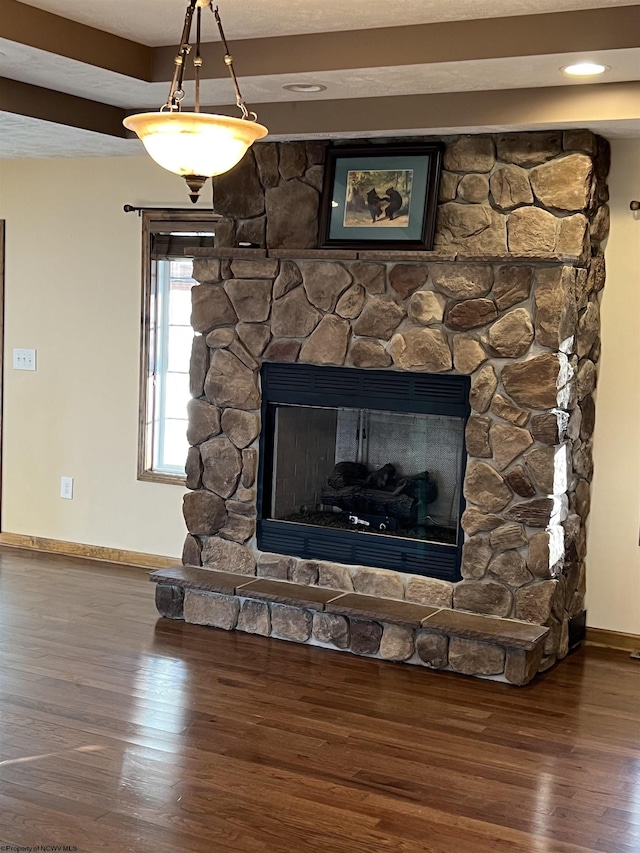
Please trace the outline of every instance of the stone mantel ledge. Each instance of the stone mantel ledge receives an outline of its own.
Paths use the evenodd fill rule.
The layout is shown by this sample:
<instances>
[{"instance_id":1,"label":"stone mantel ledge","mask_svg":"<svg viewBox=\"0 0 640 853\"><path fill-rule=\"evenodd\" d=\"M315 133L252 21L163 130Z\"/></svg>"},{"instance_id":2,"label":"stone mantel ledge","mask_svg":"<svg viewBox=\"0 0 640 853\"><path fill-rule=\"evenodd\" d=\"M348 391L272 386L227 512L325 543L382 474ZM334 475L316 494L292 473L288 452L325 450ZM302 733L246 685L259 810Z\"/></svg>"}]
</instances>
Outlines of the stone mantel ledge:
<instances>
[{"instance_id":1,"label":"stone mantel ledge","mask_svg":"<svg viewBox=\"0 0 640 853\"><path fill-rule=\"evenodd\" d=\"M272 249L233 247L188 247L184 249L185 257L199 259L215 259L222 260L267 258L282 260L348 260L375 261L383 263L405 262L442 263L460 262L494 264L542 264L576 266L585 266L588 259L575 255L551 253L523 253L519 254L507 253L494 255L436 251L401 251L377 250L355 251L336 249Z\"/></svg>"},{"instance_id":2,"label":"stone mantel ledge","mask_svg":"<svg viewBox=\"0 0 640 853\"><path fill-rule=\"evenodd\" d=\"M311 587L291 582L192 566L179 566L150 572L150 580L156 584L156 606L162 616L197 624L301 642L391 661L409 663L505 681L520 686L529 682L538 670L549 628L521 620L498 618L460 610L422 605L396 599L374 597L330 588Z\"/></svg>"}]
</instances>

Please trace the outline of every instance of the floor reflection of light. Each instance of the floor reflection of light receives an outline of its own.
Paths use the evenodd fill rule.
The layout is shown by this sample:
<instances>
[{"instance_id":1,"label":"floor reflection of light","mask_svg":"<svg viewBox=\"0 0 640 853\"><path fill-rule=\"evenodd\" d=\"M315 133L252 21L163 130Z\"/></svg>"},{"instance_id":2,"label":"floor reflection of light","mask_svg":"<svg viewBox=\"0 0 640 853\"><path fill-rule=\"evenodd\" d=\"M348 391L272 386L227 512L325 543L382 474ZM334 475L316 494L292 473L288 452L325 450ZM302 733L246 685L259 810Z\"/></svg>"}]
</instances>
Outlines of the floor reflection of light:
<instances>
[{"instance_id":1,"label":"floor reflection of light","mask_svg":"<svg viewBox=\"0 0 640 853\"><path fill-rule=\"evenodd\" d=\"M104 747L97 745L86 745L78 747L56 752L47 753L0 761L0 767L17 764L28 763L54 758L64 757L74 752L82 752L82 753L103 751Z\"/></svg>"},{"instance_id":2,"label":"floor reflection of light","mask_svg":"<svg viewBox=\"0 0 640 853\"><path fill-rule=\"evenodd\" d=\"M140 659L141 666L132 685L133 703L131 710L131 723L138 729L131 738L138 743L128 743L123 753L120 786L127 789L127 795L135 794L144 803L167 802L171 797L170 790L180 777L178 771L174 779L170 771L172 765L166 759L166 750L172 746L182 746L187 709L184 705L185 686L189 672L184 660L158 655L146 655ZM154 762L162 762L162 774L153 773Z\"/></svg>"},{"instance_id":3,"label":"floor reflection of light","mask_svg":"<svg viewBox=\"0 0 640 853\"><path fill-rule=\"evenodd\" d=\"M633 763L634 773L633 780L629 785L631 803L633 804L633 810L640 818L640 761L635 760Z\"/></svg>"},{"instance_id":4,"label":"floor reflection of light","mask_svg":"<svg viewBox=\"0 0 640 853\"><path fill-rule=\"evenodd\" d=\"M533 835L531 853L552 853L556 848L553 839L547 837L549 819L552 811L551 798L551 774L540 771L537 775L536 806L533 815Z\"/></svg>"}]
</instances>

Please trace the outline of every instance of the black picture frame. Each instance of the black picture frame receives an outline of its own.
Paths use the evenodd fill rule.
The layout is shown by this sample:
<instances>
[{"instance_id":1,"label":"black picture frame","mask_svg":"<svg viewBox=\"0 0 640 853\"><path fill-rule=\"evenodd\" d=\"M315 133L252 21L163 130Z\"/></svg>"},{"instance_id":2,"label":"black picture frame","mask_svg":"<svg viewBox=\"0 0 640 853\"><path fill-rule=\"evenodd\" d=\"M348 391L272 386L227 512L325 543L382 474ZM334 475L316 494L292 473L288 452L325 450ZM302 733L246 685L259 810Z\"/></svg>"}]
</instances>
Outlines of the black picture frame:
<instances>
[{"instance_id":1,"label":"black picture frame","mask_svg":"<svg viewBox=\"0 0 640 853\"><path fill-rule=\"evenodd\" d=\"M382 250L397 249L432 250L434 239L439 182L442 165L443 144L439 142L405 144L329 147L327 151L320 215L320 244L322 248Z\"/></svg>"}]
</instances>

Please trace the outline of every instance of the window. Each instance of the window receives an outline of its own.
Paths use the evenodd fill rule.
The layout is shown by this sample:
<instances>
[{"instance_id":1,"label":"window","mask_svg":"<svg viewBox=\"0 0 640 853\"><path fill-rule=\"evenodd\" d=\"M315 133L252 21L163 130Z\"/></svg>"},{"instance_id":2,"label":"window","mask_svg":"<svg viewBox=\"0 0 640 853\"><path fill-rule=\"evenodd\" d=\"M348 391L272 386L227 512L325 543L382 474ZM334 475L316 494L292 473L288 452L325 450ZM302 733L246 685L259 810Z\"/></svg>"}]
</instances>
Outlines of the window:
<instances>
[{"instance_id":1,"label":"window","mask_svg":"<svg viewBox=\"0 0 640 853\"><path fill-rule=\"evenodd\" d=\"M185 256L185 247L213 246L213 230L216 217L204 218L202 214L187 213L167 212L143 212L143 291L138 479L184 484L188 444L186 436L187 422L187 403L190 398L189 383L189 368L193 337L190 321L192 277L192 260Z\"/></svg>"}]
</instances>

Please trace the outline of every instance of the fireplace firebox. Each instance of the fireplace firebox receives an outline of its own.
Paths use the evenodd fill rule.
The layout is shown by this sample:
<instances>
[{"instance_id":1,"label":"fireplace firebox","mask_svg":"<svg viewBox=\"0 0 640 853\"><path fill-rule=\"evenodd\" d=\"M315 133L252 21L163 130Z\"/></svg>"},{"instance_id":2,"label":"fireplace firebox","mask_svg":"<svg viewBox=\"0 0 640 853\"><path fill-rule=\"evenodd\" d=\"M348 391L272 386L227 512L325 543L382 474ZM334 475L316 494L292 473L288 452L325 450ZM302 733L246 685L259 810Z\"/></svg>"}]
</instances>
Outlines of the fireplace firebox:
<instances>
[{"instance_id":1,"label":"fireplace firebox","mask_svg":"<svg viewBox=\"0 0 640 853\"><path fill-rule=\"evenodd\" d=\"M293 364L265 363L262 368L263 424L258 485L258 547L262 550L300 557L387 568L449 580L459 580L462 543L460 519L464 506L462 491L466 454L464 434L470 410L468 376L419 374Z\"/></svg>"}]
</instances>

